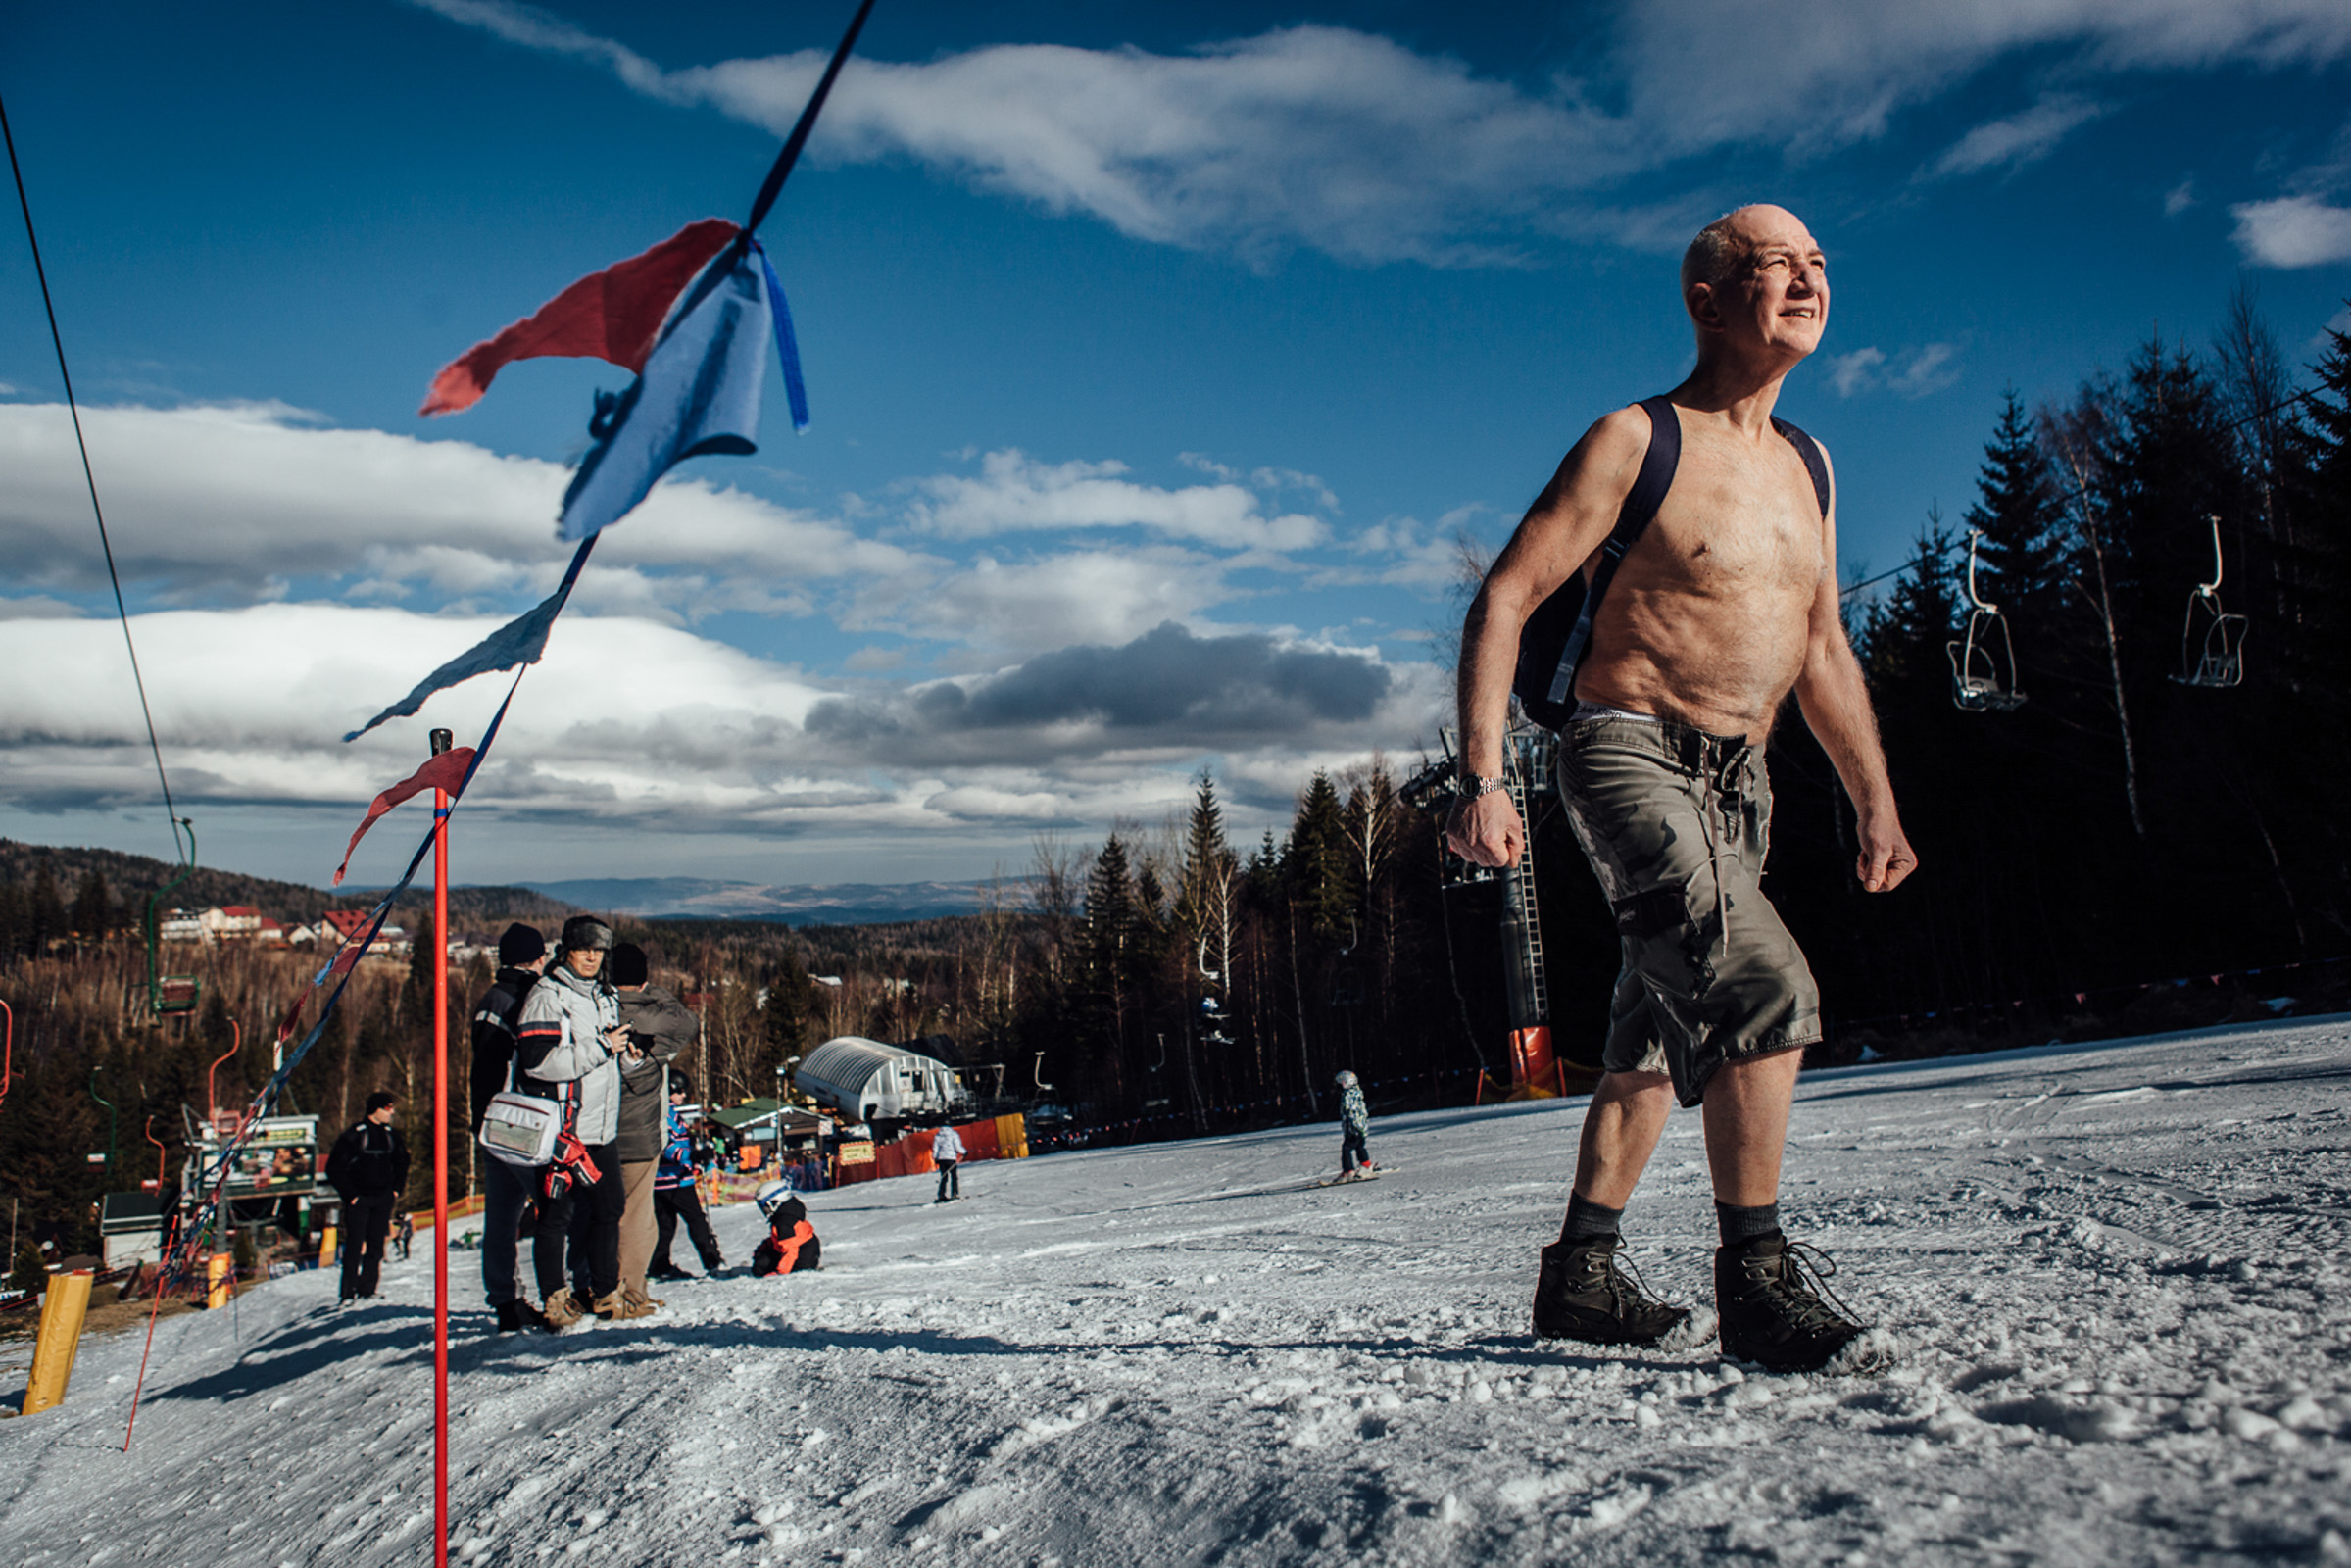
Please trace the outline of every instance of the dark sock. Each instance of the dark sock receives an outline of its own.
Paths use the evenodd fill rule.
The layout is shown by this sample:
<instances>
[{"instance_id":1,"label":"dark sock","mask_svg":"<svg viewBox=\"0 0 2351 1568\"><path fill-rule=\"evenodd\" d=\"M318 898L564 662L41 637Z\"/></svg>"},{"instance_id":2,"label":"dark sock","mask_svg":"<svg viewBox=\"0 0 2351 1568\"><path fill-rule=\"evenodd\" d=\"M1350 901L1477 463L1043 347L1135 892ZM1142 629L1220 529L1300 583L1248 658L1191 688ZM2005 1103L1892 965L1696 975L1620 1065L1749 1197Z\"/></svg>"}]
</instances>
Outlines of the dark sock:
<instances>
[{"instance_id":1,"label":"dark sock","mask_svg":"<svg viewBox=\"0 0 2351 1568\"><path fill-rule=\"evenodd\" d=\"M1749 1207L1727 1204L1718 1200L1716 1203L1721 1240L1724 1247L1778 1234L1780 1230L1779 1205L1775 1202Z\"/></svg>"},{"instance_id":2,"label":"dark sock","mask_svg":"<svg viewBox=\"0 0 2351 1568\"><path fill-rule=\"evenodd\" d=\"M1560 1239L1565 1244L1618 1235L1623 1209L1600 1205L1571 1192L1571 1198Z\"/></svg>"}]
</instances>

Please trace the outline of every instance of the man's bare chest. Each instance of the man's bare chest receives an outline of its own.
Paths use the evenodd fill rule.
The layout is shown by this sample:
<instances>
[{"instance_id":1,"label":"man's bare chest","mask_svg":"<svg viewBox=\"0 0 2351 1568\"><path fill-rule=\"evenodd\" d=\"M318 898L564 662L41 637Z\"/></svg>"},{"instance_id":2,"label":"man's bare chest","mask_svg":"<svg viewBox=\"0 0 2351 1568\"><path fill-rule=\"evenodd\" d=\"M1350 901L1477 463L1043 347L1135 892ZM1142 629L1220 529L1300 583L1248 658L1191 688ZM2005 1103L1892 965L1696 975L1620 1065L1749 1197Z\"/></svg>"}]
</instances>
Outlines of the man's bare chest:
<instances>
[{"instance_id":1,"label":"man's bare chest","mask_svg":"<svg viewBox=\"0 0 2351 1568\"><path fill-rule=\"evenodd\" d=\"M1650 589L1679 589L1711 597L1743 595L1750 592L1811 594L1825 568L1823 518L1808 476L1793 452L1750 454L1727 452L1690 442L1674 482L1649 528L1627 556L1623 569L1628 586Z\"/></svg>"}]
</instances>

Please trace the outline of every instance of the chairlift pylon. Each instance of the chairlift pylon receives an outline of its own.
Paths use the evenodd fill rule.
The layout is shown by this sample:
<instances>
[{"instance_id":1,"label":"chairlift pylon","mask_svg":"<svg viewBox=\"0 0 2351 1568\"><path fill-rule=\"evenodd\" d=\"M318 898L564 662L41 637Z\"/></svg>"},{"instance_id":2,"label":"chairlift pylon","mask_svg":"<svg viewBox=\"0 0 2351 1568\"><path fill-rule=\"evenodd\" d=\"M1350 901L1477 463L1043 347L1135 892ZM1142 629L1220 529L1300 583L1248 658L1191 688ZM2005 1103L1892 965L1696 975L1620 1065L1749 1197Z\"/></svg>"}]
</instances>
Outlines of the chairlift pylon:
<instances>
[{"instance_id":1,"label":"chairlift pylon","mask_svg":"<svg viewBox=\"0 0 2351 1568\"><path fill-rule=\"evenodd\" d=\"M2232 688L2242 682L2242 646L2247 622L2245 615L2226 613L2218 593L2224 572L2219 516L2210 514L2215 564L2213 579L2193 589L2183 617L2181 670L2170 678L2180 684L2211 689Z\"/></svg>"},{"instance_id":2,"label":"chairlift pylon","mask_svg":"<svg viewBox=\"0 0 2351 1568\"><path fill-rule=\"evenodd\" d=\"M1946 643L1946 654L1951 665L1953 704L1963 711L2013 711L2027 701L2016 685L2016 662L2008 627L1998 606L1982 599L1977 588L1978 542L1984 535L1981 529L1969 529L1966 590L1971 610L1963 638Z\"/></svg>"}]
</instances>

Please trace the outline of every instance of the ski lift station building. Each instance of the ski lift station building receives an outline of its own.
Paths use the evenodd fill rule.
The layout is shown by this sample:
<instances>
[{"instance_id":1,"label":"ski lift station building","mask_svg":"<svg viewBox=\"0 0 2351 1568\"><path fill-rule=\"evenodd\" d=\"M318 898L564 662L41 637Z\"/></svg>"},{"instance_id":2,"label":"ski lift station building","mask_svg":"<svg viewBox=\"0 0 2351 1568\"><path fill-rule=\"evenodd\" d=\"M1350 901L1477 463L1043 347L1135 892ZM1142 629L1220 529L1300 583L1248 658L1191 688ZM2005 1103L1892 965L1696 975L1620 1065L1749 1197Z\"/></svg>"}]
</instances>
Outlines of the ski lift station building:
<instances>
[{"instance_id":1,"label":"ski lift station building","mask_svg":"<svg viewBox=\"0 0 2351 1568\"><path fill-rule=\"evenodd\" d=\"M832 1038L808 1054L795 1070L793 1078L799 1090L834 1107L842 1116L853 1121L896 1120L927 1115L946 1115L970 1098L951 1067L939 1060L905 1048L853 1036Z\"/></svg>"}]
</instances>

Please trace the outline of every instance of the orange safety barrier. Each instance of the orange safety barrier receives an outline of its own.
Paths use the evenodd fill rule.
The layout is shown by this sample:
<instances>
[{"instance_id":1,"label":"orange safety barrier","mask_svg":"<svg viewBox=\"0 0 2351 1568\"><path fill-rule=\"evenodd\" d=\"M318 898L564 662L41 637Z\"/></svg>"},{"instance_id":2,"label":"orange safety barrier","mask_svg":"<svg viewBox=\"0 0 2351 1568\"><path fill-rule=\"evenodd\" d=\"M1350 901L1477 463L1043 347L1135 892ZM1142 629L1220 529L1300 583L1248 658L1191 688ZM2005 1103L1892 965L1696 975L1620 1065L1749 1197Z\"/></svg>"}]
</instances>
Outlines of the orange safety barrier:
<instances>
[{"instance_id":1,"label":"orange safety barrier","mask_svg":"<svg viewBox=\"0 0 2351 1568\"><path fill-rule=\"evenodd\" d=\"M1000 1157L1022 1158L1029 1157L1024 1117L1018 1113L1011 1113L994 1118Z\"/></svg>"},{"instance_id":2,"label":"orange safety barrier","mask_svg":"<svg viewBox=\"0 0 2351 1568\"><path fill-rule=\"evenodd\" d=\"M450 1218L454 1220L482 1212L486 1202L485 1196L476 1194L450 1204L449 1210ZM434 1212L430 1209L412 1211L410 1216L415 1229L421 1231L430 1228L434 1222Z\"/></svg>"}]
</instances>

